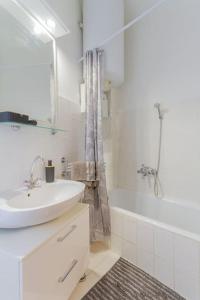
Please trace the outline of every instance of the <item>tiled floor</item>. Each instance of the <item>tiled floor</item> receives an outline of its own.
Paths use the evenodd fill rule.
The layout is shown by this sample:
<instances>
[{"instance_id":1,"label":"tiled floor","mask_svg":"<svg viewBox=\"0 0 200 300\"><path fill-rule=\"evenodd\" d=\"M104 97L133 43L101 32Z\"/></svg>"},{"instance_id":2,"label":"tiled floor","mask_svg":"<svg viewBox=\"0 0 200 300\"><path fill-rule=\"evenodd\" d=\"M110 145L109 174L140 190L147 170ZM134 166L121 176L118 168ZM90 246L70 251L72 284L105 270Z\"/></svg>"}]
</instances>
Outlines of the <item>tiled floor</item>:
<instances>
[{"instance_id":1,"label":"tiled floor","mask_svg":"<svg viewBox=\"0 0 200 300\"><path fill-rule=\"evenodd\" d=\"M89 267L86 273L87 277L85 281L79 284L73 293L70 299L71 300L80 300L97 282L109 271L119 258L119 255L118 255L105 247L105 246L100 243L95 243L91 248L91 253Z\"/></svg>"}]
</instances>

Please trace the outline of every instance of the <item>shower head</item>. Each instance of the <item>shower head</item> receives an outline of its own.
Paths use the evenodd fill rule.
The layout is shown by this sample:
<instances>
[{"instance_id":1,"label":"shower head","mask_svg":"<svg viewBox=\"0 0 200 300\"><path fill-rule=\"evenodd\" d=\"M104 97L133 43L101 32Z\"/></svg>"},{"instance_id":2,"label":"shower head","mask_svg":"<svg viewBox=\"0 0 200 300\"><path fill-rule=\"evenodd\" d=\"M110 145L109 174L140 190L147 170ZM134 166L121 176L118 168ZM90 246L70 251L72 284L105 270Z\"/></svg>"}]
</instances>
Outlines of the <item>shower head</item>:
<instances>
[{"instance_id":1,"label":"shower head","mask_svg":"<svg viewBox=\"0 0 200 300\"><path fill-rule=\"evenodd\" d=\"M161 120L163 119L163 114L161 110L161 104L159 103L155 103L154 105L154 109L155 107L158 111L160 121Z\"/></svg>"}]
</instances>

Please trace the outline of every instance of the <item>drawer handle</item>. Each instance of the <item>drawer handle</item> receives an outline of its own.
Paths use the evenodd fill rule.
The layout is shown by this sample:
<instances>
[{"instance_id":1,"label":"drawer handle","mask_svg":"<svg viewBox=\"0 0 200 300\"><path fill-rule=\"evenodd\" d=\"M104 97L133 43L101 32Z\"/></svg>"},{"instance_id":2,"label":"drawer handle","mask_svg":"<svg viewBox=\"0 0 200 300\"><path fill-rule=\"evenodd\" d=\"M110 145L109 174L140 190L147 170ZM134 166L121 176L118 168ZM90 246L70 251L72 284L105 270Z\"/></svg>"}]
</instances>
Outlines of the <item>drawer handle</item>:
<instances>
[{"instance_id":1,"label":"drawer handle","mask_svg":"<svg viewBox=\"0 0 200 300\"><path fill-rule=\"evenodd\" d=\"M63 276L58 279L59 284L60 283L63 283L66 279L68 276L72 271L77 264L78 262L78 260L73 260L72 264L69 269L67 272L66 270L66 272Z\"/></svg>"},{"instance_id":2,"label":"drawer handle","mask_svg":"<svg viewBox=\"0 0 200 300\"><path fill-rule=\"evenodd\" d=\"M57 242L63 242L74 230L78 227L75 225L73 225L67 234L62 237L59 237L57 240Z\"/></svg>"}]
</instances>

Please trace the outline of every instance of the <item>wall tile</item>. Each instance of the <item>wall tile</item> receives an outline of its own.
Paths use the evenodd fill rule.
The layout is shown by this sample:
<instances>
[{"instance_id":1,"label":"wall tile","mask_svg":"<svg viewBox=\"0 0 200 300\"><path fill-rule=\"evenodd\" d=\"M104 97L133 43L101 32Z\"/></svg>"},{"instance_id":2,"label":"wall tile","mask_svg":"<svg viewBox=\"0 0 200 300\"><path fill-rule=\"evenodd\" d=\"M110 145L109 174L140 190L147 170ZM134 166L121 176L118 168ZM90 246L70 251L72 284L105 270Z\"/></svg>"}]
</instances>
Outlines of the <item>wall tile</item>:
<instances>
[{"instance_id":1,"label":"wall tile","mask_svg":"<svg viewBox=\"0 0 200 300\"><path fill-rule=\"evenodd\" d=\"M136 245L127 241L123 240L122 249L122 257L126 259L136 265L137 261L137 256Z\"/></svg>"},{"instance_id":2,"label":"wall tile","mask_svg":"<svg viewBox=\"0 0 200 300\"><path fill-rule=\"evenodd\" d=\"M155 273L154 266L155 257L154 256L151 252L145 251L145 250L138 247L137 248L137 266L149 274L153 276L154 276Z\"/></svg>"},{"instance_id":3,"label":"wall tile","mask_svg":"<svg viewBox=\"0 0 200 300\"><path fill-rule=\"evenodd\" d=\"M179 235L174 235L174 253L175 269L181 269L187 271L188 269L188 271L192 270L192 272L198 274L199 272L200 265L199 250L199 243L190 239L183 237Z\"/></svg>"},{"instance_id":4,"label":"wall tile","mask_svg":"<svg viewBox=\"0 0 200 300\"><path fill-rule=\"evenodd\" d=\"M175 290L180 294L186 298L188 300L199 300L200 298L200 282L199 277L196 273L191 271L187 272L186 270L180 269L175 269Z\"/></svg>"},{"instance_id":5,"label":"wall tile","mask_svg":"<svg viewBox=\"0 0 200 300\"><path fill-rule=\"evenodd\" d=\"M114 209L111 209L111 229L112 233L116 234L114 235L122 236L123 220L124 216L123 214L119 212Z\"/></svg>"},{"instance_id":6,"label":"wall tile","mask_svg":"<svg viewBox=\"0 0 200 300\"><path fill-rule=\"evenodd\" d=\"M137 224L137 241L138 247L152 253L154 253L154 227L151 225L147 223L140 221Z\"/></svg>"},{"instance_id":7,"label":"wall tile","mask_svg":"<svg viewBox=\"0 0 200 300\"><path fill-rule=\"evenodd\" d=\"M156 228L155 231L155 254L161 258L173 261L173 234L167 230Z\"/></svg>"},{"instance_id":8,"label":"wall tile","mask_svg":"<svg viewBox=\"0 0 200 300\"><path fill-rule=\"evenodd\" d=\"M135 243L136 243L137 237L137 222L135 218L130 216L124 216L123 229L122 233L123 239L124 239L130 242Z\"/></svg>"},{"instance_id":9,"label":"wall tile","mask_svg":"<svg viewBox=\"0 0 200 300\"><path fill-rule=\"evenodd\" d=\"M123 240L119 236L112 233L111 236L111 248L113 252L121 256L122 254L122 248Z\"/></svg>"},{"instance_id":10,"label":"wall tile","mask_svg":"<svg viewBox=\"0 0 200 300\"><path fill-rule=\"evenodd\" d=\"M160 281L169 287L173 289L174 287L174 278L173 265L173 261L166 260L157 256L155 258L155 277Z\"/></svg>"}]
</instances>

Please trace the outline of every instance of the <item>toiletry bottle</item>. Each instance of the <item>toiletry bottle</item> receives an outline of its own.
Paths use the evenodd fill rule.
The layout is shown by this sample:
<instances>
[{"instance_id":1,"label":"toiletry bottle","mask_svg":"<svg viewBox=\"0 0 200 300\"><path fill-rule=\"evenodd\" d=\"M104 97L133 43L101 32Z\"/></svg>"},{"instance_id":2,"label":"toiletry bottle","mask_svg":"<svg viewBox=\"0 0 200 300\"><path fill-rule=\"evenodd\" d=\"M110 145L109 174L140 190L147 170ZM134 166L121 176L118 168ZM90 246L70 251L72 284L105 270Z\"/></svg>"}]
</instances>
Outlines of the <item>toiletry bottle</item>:
<instances>
[{"instance_id":1,"label":"toiletry bottle","mask_svg":"<svg viewBox=\"0 0 200 300\"><path fill-rule=\"evenodd\" d=\"M46 181L47 183L51 183L54 182L55 178L55 168L52 164L52 160L48 160L48 167L47 165L45 169L46 173Z\"/></svg>"}]
</instances>

